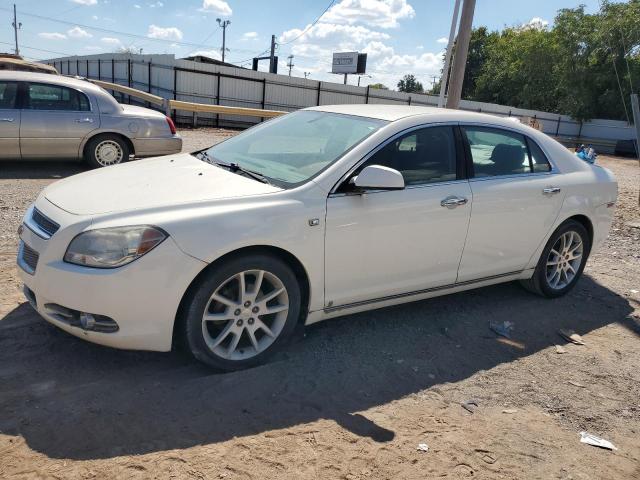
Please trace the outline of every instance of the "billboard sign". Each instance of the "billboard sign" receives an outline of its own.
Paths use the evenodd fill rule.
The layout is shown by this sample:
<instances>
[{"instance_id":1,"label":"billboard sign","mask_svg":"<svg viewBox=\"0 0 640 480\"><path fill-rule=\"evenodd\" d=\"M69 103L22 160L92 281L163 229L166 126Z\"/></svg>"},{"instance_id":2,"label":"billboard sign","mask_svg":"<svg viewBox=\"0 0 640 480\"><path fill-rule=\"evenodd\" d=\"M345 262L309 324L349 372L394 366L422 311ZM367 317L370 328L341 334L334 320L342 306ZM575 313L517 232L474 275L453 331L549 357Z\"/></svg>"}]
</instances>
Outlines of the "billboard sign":
<instances>
[{"instance_id":1,"label":"billboard sign","mask_svg":"<svg viewBox=\"0 0 640 480\"><path fill-rule=\"evenodd\" d=\"M360 54L357 52L340 52L333 54L332 73L337 74L360 74L365 73L366 67L366 54Z\"/></svg>"}]
</instances>

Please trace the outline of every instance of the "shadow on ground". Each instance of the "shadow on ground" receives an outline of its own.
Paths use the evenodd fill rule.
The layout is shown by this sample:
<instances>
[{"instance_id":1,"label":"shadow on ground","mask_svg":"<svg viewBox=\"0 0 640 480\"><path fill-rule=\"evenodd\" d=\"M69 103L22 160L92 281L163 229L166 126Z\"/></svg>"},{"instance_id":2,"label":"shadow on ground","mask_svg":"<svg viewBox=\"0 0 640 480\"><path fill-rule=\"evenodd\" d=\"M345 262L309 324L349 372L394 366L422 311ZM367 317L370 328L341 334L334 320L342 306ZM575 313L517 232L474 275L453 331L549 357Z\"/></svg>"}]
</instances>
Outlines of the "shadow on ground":
<instances>
[{"instance_id":1,"label":"shadow on ground","mask_svg":"<svg viewBox=\"0 0 640 480\"><path fill-rule=\"evenodd\" d=\"M179 353L166 354L116 351L83 342L45 323L25 303L0 320L0 433L23 436L30 448L54 458L93 459L191 447L330 418L355 434L381 442L393 440L395 433L378 425L357 412L416 393L440 383L460 381L480 371L530 355L559 342L558 328L571 328L582 335L616 321L638 331L628 316L632 310L626 300L585 276L571 294L558 300L547 300L528 294L512 283L346 317L310 326L267 365L244 371L224 374L212 372ZM514 338L526 345L523 350L499 343L488 327L489 321L502 322L515 322Z\"/></svg>"},{"instance_id":2,"label":"shadow on ground","mask_svg":"<svg viewBox=\"0 0 640 480\"><path fill-rule=\"evenodd\" d=\"M84 163L70 161L66 162L58 161L28 161L12 162L2 162L0 170L0 179L59 179L82 172L88 169Z\"/></svg>"}]
</instances>

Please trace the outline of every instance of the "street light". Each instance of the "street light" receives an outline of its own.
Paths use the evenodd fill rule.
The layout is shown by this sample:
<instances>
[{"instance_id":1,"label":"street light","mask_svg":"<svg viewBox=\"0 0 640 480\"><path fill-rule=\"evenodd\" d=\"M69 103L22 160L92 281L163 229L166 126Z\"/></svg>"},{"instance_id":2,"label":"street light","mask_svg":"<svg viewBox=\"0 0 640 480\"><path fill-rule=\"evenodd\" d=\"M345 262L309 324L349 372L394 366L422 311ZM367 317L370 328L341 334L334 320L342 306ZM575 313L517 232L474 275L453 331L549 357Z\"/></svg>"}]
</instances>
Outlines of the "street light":
<instances>
[{"instance_id":1,"label":"street light","mask_svg":"<svg viewBox=\"0 0 640 480\"><path fill-rule=\"evenodd\" d=\"M230 25L231 21L230 20L226 20L222 21L219 17L216 20L218 24L223 30L223 39L221 53L222 51L222 62L226 61L225 60L225 52L227 51L226 46L226 29L228 25Z\"/></svg>"}]
</instances>

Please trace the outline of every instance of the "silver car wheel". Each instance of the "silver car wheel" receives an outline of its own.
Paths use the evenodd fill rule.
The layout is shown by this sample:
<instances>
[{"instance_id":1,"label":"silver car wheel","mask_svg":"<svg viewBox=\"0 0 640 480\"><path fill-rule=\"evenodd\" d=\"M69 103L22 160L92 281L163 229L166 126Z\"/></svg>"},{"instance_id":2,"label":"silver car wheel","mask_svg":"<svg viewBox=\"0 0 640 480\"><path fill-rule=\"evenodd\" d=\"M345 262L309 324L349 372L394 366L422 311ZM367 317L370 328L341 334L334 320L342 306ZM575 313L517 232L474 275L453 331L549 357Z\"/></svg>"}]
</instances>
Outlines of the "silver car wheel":
<instances>
[{"instance_id":1,"label":"silver car wheel","mask_svg":"<svg viewBox=\"0 0 640 480\"><path fill-rule=\"evenodd\" d=\"M570 230L561 235L554 244L549 253L546 264L546 279L549 287L555 290L560 290L564 288L572 282L580 268L583 256L583 242L581 237L577 232Z\"/></svg>"},{"instance_id":2,"label":"silver car wheel","mask_svg":"<svg viewBox=\"0 0 640 480\"><path fill-rule=\"evenodd\" d=\"M96 161L103 166L107 166L120 163L123 159L123 151L120 145L113 140L105 140L97 144L94 152Z\"/></svg>"},{"instance_id":3,"label":"silver car wheel","mask_svg":"<svg viewBox=\"0 0 640 480\"><path fill-rule=\"evenodd\" d=\"M202 333L206 344L212 353L226 360L244 360L254 357L267 349L278 337L285 326L289 309L289 297L283 282L273 273L262 270L247 270L232 276L218 286L209 299L202 318Z\"/></svg>"}]
</instances>

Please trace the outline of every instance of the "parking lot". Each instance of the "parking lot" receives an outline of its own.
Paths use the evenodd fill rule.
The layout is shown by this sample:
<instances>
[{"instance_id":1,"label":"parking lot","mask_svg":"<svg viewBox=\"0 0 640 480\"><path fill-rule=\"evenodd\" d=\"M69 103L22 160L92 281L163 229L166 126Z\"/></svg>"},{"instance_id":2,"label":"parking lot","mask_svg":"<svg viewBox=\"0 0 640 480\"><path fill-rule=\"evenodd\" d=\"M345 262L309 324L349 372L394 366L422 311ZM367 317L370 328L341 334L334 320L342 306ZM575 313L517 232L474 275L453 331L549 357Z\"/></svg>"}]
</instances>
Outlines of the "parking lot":
<instances>
[{"instance_id":1,"label":"parking lot","mask_svg":"<svg viewBox=\"0 0 640 480\"><path fill-rule=\"evenodd\" d=\"M83 342L46 323L25 303L16 271L17 230L26 207L47 184L83 170L79 165L59 163L0 163L0 478L196 478L200 479L337 478L435 478L640 478L640 213L638 205L640 170L637 160L602 157L598 161L616 174L620 190L613 228L603 248L590 259L583 278L569 295L552 301L534 296L512 283L330 320L299 331L290 346L265 365L250 370L222 374L210 371L181 353L122 352ZM235 133L217 129L183 130L185 152L201 148ZM619 450L613 452L579 443L582 430L611 440ZM489 323L513 322L513 342L506 342L489 330ZM562 327L580 333L586 345L568 345L557 333ZM477 403L477 408L463 409L462 404ZM426 452L416 449L423 442L430 447ZM566 353L557 353L556 345L562 345Z\"/></svg>"}]
</instances>

